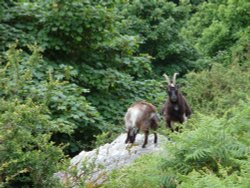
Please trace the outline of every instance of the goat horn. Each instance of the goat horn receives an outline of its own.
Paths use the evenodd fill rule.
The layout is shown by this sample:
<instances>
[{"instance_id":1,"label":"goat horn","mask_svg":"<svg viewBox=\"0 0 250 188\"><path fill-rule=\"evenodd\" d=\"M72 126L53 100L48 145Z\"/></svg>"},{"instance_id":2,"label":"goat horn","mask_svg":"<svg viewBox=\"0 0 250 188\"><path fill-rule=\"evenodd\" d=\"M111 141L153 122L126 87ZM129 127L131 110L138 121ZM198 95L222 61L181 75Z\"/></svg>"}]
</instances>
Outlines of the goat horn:
<instances>
[{"instance_id":1,"label":"goat horn","mask_svg":"<svg viewBox=\"0 0 250 188\"><path fill-rule=\"evenodd\" d=\"M168 84L171 84L170 81L169 77L165 74L162 75L165 77L165 78Z\"/></svg>"},{"instance_id":2,"label":"goat horn","mask_svg":"<svg viewBox=\"0 0 250 188\"><path fill-rule=\"evenodd\" d=\"M180 73L174 73L173 78L173 84L176 85L176 76Z\"/></svg>"}]
</instances>

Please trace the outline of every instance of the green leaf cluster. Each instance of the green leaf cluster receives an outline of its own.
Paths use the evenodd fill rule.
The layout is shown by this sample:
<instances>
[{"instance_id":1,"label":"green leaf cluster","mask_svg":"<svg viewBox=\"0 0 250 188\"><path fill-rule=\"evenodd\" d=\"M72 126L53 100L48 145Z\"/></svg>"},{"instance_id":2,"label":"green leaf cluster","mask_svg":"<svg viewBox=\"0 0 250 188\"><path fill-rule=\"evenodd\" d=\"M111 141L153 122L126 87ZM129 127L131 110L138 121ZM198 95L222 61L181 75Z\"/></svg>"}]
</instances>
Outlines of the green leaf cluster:
<instances>
[{"instance_id":1,"label":"green leaf cluster","mask_svg":"<svg viewBox=\"0 0 250 188\"><path fill-rule=\"evenodd\" d=\"M66 160L65 153L72 153L76 151L80 148L86 147L80 142L90 142L93 138L86 137L82 139L76 136L80 135L88 134L89 126L93 127L93 132L101 130L100 125L103 121L96 109L82 96L87 90L67 81L67 75L71 74L75 74L71 67L65 66L54 66L55 71L49 67L44 66L44 61L41 55L41 50L36 46L29 46L30 54L19 49L13 44L7 52L4 60L0 69L1 106L0 121L0 147L1 153L0 162L1 166L0 168L1 186L20 186L52 187L59 183L53 177L54 173L62 169ZM73 132L79 129L79 132Z\"/></svg>"},{"instance_id":2,"label":"green leaf cluster","mask_svg":"<svg viewBox=\"0 0 250 188\"><path fill-rule=\"evenodd\" d=\"M213 186L224 187L246 187L250 184L247 180L249 177L249 148L249 133L248 129L249 123L249 99L247 103L241 103L238 107L230 110L230 118L225 117L218 119L212 116L199 116L190 125L197 127L193 130L185 131L181 134L172 136L175 143L170 143L167 150L171 151L168 158L163 160L163 168L166 169L166 174L174 178L181 187L202 187L200 186L209 187ZM240 107L241 111L238 110Z\"/></svg>"},{"instance_id":3,"label":"green leaf cluster","mask_svg":"<svg viewBox=\"0 0 250 188\"><path fill-rule=\"evenodd\" d=\"M196 70L187 74L182 82L184 86L182 90L192 107L194 114L188 122L183 125L181 133L172 134L166 133L170 140L163 152L157 157L152 155L148 158L140 157L142 166L136 162L130 166L113 172L109 177L108 181L102 186L107 187L119 187L120 184L124 187L130 187L134 185L138 187L147 187L147 184L157 187L249 187L249 173L250 175L249 160L250 153L249 146L249 138L250 134L248 129L249 125L249 95L250 91L249 78L250 73L249 68L249 20L246 12L242 15L249 3L245 1L208 1L194 6L190 15L190 19L182 29L182 35L198 50L200 57L195 63ZM145 177L144 174L147 174L147 168L152 170L157 169L159 170ZM155 164L150 163L156 160ZM197 68L202 70L197 72ZM229 15L235 15L230 18ZM122 182L126 182L125 186Z\"/></svg>"},{"instance_id":4,"label":"green leaf cluster","mask_svg":"<svg viewBox=\"0 0 250 188\"><path fill-rule=\"evenodd\" d=\"M184 73L193 68L193 61L197 59L197 54L193 46L189 44L188 40L181 35L181 29L187 20L189 12L191 11L191 6L185 2L181 3L177 6L175 3L162 0L140 0L134 1L124 2L120 9L124 18L121 23L123 32L134 35L139 35L142 41L139 47L139 52L147 53L153 57L153 68L155 73L160 74L167 72L171 74L175 72Z\"/></svg>"},{"instance_id":5,"label":"green leaf cluster","mask_svg":"<svg viewBox=\"0 0 250 188\"><path fill-rule=\"evenodd\" d=\"M0 187L6 187L23 186L48 187L59 186L59 182L53 177L54 173L62 169L66 160L61 146L57 146L52 142L50 140L51 134L59 129L57 122L51 120L49 115L47 109L42 106L36 104L30 100L23 102L17 100L11 100L5 101L1 99L0 103L1 105L0 112L0 150L1 154L0 157Z\"/></svg>"},{"instance_id":6,"label":"green leaf cluster","mask_svg":"<svg viewBox=\"0 0 250 188\"><path fill-rule=\"evenodd\" d=\"M186 26L182 30L182 34L189 42L193 44L200 53L209 56L220 56L222 52L228 52L230 56L235 53L234 51L236 47L239 54L245 54L249 52L248 46L249 44L249 26L249 13L250 3L246 0L225 0L220 1L210 1L199 4L195 13L192 15L190 20L186 22ZM244 38L244 41L241 40Z\"/></svg>"},{"instance_id":7,"label":"green leaf cluster","mask_svg":"<svg viewBox=\"0 0 250 188\"><path fill-rule=\"evenodd\" d=\"M185 86L182 90L186 93L187 98L192 105L193 109L201 113L208 114L214 114L220 116L224 114L226 110L234 106L237 106L240 101L246 101L249 96L250 90L250 75L249 64L242 66L238 64L232 64L225 66L217 63L212 66L210 70L204 70L198 73L192 72L186 75Z\"/></svg>"},{"instance_id":8,"label":"green leaf cluster","mask_svg":"<svg viewBox=\"0 0 250 188\"><path fill-rule=\"evenodd\" d=\"M113 172L103 187L120 187L130 187L134 185L137 187L148 187L152 186L159 187L243 187L249 187L249 157L250 153L249 142L249 115L250 111L248 98L247 102L242 102L230 110L221 118L209 115L196 114L191 121L186 124L182 133L175 134L171 134L170 141L166 146L165 151L158 155L143 156L130 166Z\"/></svg>"},{"instance_id":9,"label":"green leaf cluster","mask_svg":"<svg viewBox=\"0 0 250 188\"><path fill-rule=\"evenodd\" d=\"M0 2L0 126L0 182L0 186L14 186L57 187L52 174L62 168L65 155L73 156L83 149L87 150L108 141L123 130L123 117L127 107L137 100L146 100L156 105L159 111L166 97L162 73L171 74L179 71L181 77L188 72L178 83L184 84L182 90L192 107L195 114L190 122L186 124L182 134L171 135L172 141L169 145L171 149L161 156L149 156L138 160L134 166L114 173L107 184L111 187L141 187L145 186L158 187L248 187L249 171L249 132L246 128L249 120L249 53L250 30L249 23L249 2L245 0L202 0L179 1L147 0L74 0L70 1L58 0L9 0Z\"/></svg>"},{"instance_id":10,"label":"green leaf cluster","mask_svg":"<svg viewBox=\"0 0 250 188\"><path fill-rule=\"evenodd\" d=\"M117 187L125 188L129 188L132 186L136 188L144 187L146 188L157 187L161 187L162 183L161 182L162 180L165 176L163 171L159 170L160 169L159 162L162 158L158 155L143 155L143 156L135 160L135 161L132 166L126 167L122 169L118 170L114 170L109 176L107 181L100 187L109 188L119 188Z\"/></svg>"}]
</instances>

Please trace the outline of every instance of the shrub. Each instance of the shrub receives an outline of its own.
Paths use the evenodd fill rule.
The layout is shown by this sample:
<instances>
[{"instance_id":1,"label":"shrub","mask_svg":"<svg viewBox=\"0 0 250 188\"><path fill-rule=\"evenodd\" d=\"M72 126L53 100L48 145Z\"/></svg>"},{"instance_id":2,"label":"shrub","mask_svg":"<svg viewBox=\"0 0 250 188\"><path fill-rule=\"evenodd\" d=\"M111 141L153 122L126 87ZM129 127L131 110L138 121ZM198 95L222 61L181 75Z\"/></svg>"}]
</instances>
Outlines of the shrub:
<instances>
[{"instance_id":1,"label":"shrub","mask_svg":"<svg viewBox=\"0 0 250 188\"><path fill-rule=\"evenodd\" d=\"M133 187L137 188L142 187L147 188L156 187L160 187L162 178L163 176L163 172L159 170L158 162L159 162L160 157L157 155L143 155L143 156L136 160L131 166L123 168L124 169L118 170L114 170L110 176L109 177L107 181L102 187L107 188L119 188L117 187L128 188Z\"/></svg>"},{"instance_id":2,"label":"shrub","mask_svg":"<svg viewBox=\"0 0 250 188\"><path fill-rule=\"evenodd\" d=\"M239 106L230 110L230 112L223 117L219 119L215 117L201 116L200 115L191 123L196 129L185 131L180 134L176 134L172 136L174 143L169 143L167 150L171 152L164 162L164 168L170 176L175 176L175 180L183 186L188 185L195 179L199 182L190 187L198 187L202 185L209 188L209 185L215 185L222 181L222 185L234 185L237 187L248 185L248 182L242 181L238 181L236 177L241 177L245 180L249 175L249 141L250 143L248 126L250 109L248 99L247 103L241 102ZM208 179L204 180L206 176Z\"/></svg>"},{"instance_id":3,"label":"shrub","mask_svg":"<svg viewBox=\"0 0 250 188\"><path fill-rule=\"evenodd\" d=\"M0 103L0 153L1 151L0 160L0 173L1 181L0 186L24 186L47 187L52 187L58 185L58 183L54 177L53 179L53 173L61 170L66 159L63 152L63 148L55 145L54 143L50 141L52 133L60 129L56 121L51 120L47 108L36 104L30 100L23 102L16 100L5 101L1 98Z\"/></svg>"},{"instance_id":4,"label":"shrub","mask_svg":"<svg viewBox=\"0 0 250 188\"><path fill-rule=\"evenodd\" d=\"M229 110L221 119L214 116L196 114L187 124L183 126L182 133L170 134L171 141L167 143L165 150L159 155L150 155L141 157L134 163L130 166L114 171L109 177L108 181L104 185L104 187L127 187L189 187L225 187L229 186L238 187L246 187L250 184L248 180L250 171L249 166L249 156L250 152L249 143L249 124L250 102L248 98L247 102L240 102L238 106Z\"/></svg>"},{"instance_id":5,"label":"shrub","mask_svg":"<svg viewBox=\"0 0 250 188\"><path fill-rule=\"evenodd\" d=\"M182 36L195 46L197 50L203 54L211 57L218 55L222 51L230 51L230 48L234 47L237 42L241 39L242 34L248 30L249 24L249 14L247 11L250 6L249 2L245 0L237 1L225 0L227 1L221 0L223 1L211 1L202 3L197 6L197 11L191 16L190 20L186 22L186 26L182 30Z\"/></svg>"},{"instance_id":6,"label":"shrub","mask_svg":"<svg viewBox=\"0 0 250 188\"><path fill-rule=\"evenodd\" d=\"M211 70L204 70L198 73L192 72L186 75L187 78L185 87L182 89L185 93L194 111L198 111L201 113L220 115L223 115L226 110L238 104L238 102L242 100L246 100L250 91L250 85L249 81L250 77L249 63L242 67L238 64L232 64L227 66L223 66L220 64L216 64L211 67Z\"/></svg>"},{"instance_id":7,"label":"shrub","mask_svg":"<svg viewBox=\"0 0 250 188\"><path fill-rule=\"evenodd\" d=\"M58 144L65 143L70 145L64 149L67 154L74 154L84 148L90 148L91 146L90 142L94 139L94 134L97 134L104 130L104 123L107 129L110 125L106 123L97 111L87 100L84 95L89 91L73 83L68 82L76 73L74 69L70 66L59 66L55 65L50 67L41 55L41 49L36 46L29 46L31 52L28 54L20 49L17 49L16 45L12 45L6 54L6 57L0 70L1 84L0 96L5 99L17 99L21 102L31 99L38 104L46 106L49 110L51 119L57 122L60 129L52 135L53 140ZM93 132L90 135L88 131ZM74 130L78 130L75 133Z\"/></svg>"},{"instance_id":8,"label":"shrub","mask_svg":"<svg viewBox=\"0 0 250 188\"><path fill-rule=\"evenodd\" d=\"M181 29L185 22L188 18L188 14L191 10L189 5L183 2L178 5L178 6L172 2L168 2L163 0L139 0L134 2L126 2L118 9L124 17L121 23L122 32L131 35L139 35L142 42L139 45L139 53L146 53L153 57L153 69L155 74L161 74L166 71L172 74L177 71L184 74L186 72L194 67L193 61L197 59L197 54L195 50L186 39L181 36Z\"/></svg>"}]
</instances>

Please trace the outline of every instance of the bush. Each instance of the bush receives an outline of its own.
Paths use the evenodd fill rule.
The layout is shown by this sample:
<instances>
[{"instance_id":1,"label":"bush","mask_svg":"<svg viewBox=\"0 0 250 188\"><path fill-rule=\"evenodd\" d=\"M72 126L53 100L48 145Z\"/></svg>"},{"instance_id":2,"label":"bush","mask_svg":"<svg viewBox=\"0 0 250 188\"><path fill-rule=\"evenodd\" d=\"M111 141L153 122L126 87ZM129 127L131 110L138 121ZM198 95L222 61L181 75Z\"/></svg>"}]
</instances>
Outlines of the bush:
<instances>
[{"instance_id":1,"label":"bush","mask_svg":"<svg viewBox=\"0 0 250 188\"><path fill-rule=\"evenodd\" d=\"M219 115L219 116L223 115L226 110L238 104L238 102L242 100L246 100L250 92L250 82L249 84L250 77L250 73L249 64L245 64L245 66L241 66L238 64L232 64L227 66L223 66L220 64L214 64L211 68L211 70L204 70L198 73L192 72L186 75L187 78L185 87L183 87L183 91L185 92L189 102L194 110L201 113L211 114Z\"/></svg>"},{"instance_id":2,"label":"bush","mask_svg":"<svg viewBox=\"0 0 250 188\"><path fill-rule=\"evenodd\" d=\"M37 63L32 75L35 80L29 82L18 94L24 96L28 95L40 102L42 96L50 109L52 116L60 122L67 124L68 132L64 134L53 134L53 139L58 143L71 143L65 152L74 155L83 149L87 150L93 148L95 139L94 135L109 131L117 133L122 130L122 117L126 110L126 107L136 100L141 99L149 99L153 102L158 99L158 91L160 91L160 83L154 80L148 80L152 70L151 65L151 56L138 52L140 37L134 35L121 33L120 16L117 12L117 7L120 3L112 1L108 2L103 1L101 2L84 0L82 1L76 0L69 2L59 0L53 1L50 0L44 1L39 0L34 2L25 2L21 1L14 3L6 3L0 4L5 16L1 17L0 30L3 34L3 40L0 40L0 54L3 54L6 49L8 49L8 44L18 39L18 48L23 50L22 55L31 51L27 46L31 43L37 43L38 47L43 49L40 53L44 57Z\"/></svg>"},{"instance_id":3,"label":"bush","mask_svg":"<svg viewBox=\"0 0 250 188\"><path fill-rule=\"evenodd\" d=\"M158 162L159 162L160 157L157 155L151 156L153 155L144 155L135 161L132 166L126 167L120 170L114 170L110 176L109 174L109 177L107 181L102 187L107 188L116 188L120 187L125 188L129 188L133 187L138 188L143 187L145 188L160 187L163 176L163 172L159 170Z\"/></svg>"},{"instance_id":4,"label":"bush","mask_svg":"<svg viewBox=\"0 0 250 188\"><path fill-rule=\"evenodd\" d=\"M29 46L31 52L28 54L20 49L16 49L16 45L12 45L6 54L6 57L3 63L7 64L0 69L1 77L1 86L0 96L6 99L17 99L22 102L31 99L38 104L46 106L49 110L51 119L57 122L60 129L52 135L53 140L59 144L64 143L70 145L64 149L67 154L74 154L83 149L92 147L89 143L94 139L94 134L97 134L104 130L104 123L107 129L110 125L105 122L96 109L96 108L91 105L84 96L88 91L69 81L76 73L74 69L70 66L63 65L59 66L49 66L45 60L41 57L41 49L36 46ZM90 135L88 131L93 132Z\"/></svg>"},{"instance_id":5,"label":"bush","mask_svg":"<svg viewBox=\"0 0 250 188\"><path fill-rule=\"evenodd\" d=\"M249 177L249 141L250 143L248 126L250 109L248 99L247 103L241 102L239 106L230 110L230 112L224 117L219 119L215 117L201 116L199 115L191 124L196 128L193 130L187 130L180 134L176 134L172 136L174 143L169 143L167 151L172 151L165 160L163 167L171 177L175 176L175 180L184 187L191 184L193 181L194 184L190 187L199 187L203 184L206 188L213 185L216 186L221 180L224 185L235 185L235 187L239 187L248 185L248 181L238 181L236 177L241 177L245 179ZM199 182L194 183L194 178ZM204 180L206 176L208 179Z\"/></svg>"},{"instance_id":6,"label":"bush","mask_svg":"<svg viewBox=\"0 0 250 188\"><path fill-rule=\"evenodd\" d=\"M57 146L52 142L50 141L52 133L60 129L56 121L51 120L47 108L36 104L30 100L23 102L16 100L3 101L1 98L0 103L0 148L1 153L0 160L0 173L1 181L0 186L24 186L47 187L52 187L58 185L58 183L54 177L53 179L53 173L62 170L63 164L66 160L63 152L63 148Z\"/></svg>"},{"instance_id":7,"label":"bush","mask_svg":"<svg viewBox=\"0 0 250 188\"><path fill-rule=\"evenodd\" d=\"M128 187L190 187L211 187L215 186L222 187L246 187L250 184L248 180L250 171L249 155L250 153L249 142L250 144L249 135L250 133L248 127L249 124L250 102L248 98L247 102L240 102L238 106L229 110L221 119L214 116L196 114L188 123L184 125L183 132L170 135L171 141L167 143L165 151L158 155L153 155L143 156L130 166L115 171L110 175L108 180L103 187Z\"/></svg>"},{"instance_id":8,"label":"bush","mask_svg":"<svg viewBox=\"0 0 250 188\"><path fill-rule=\"evenodd\" d=\"M175 72L185 73L194 67L193 61L197 59L197 54L195 50L186 39L181 36L181 29L188 18L188 15L191 7L184 2L179 4L178 6L172 2L168 2L163 0L139 0L134 2L125 2L119 9L124 18L121 23L122 32L131 35L139 35L141 42L138 50L141 53L146 53L153 57L153 69L155 74L162 74L165 72L169 72L169 74L173 74Z\"/></svg>"},{"instance_id":9,"label":"bush","mask_svg":"<svg viewBox=\"0 0 250 188\"><path fill-rule=\"evenodd\" d=\"M187 39L190 43L194 45L199 52L210 57L215 56L222 51L227 51L229 52L232 47L237 46L234 44L239 41L243 33L248 30L249 24L249 13L246 11L250 8L250 4L247 0L237 1L225 0L227 1L221 0L223 1L211 1L202 3L197 6L197 12L191 16L190 21L186 22L186 26L182 30L182 36Z\"/></svg>"}]
</instances>

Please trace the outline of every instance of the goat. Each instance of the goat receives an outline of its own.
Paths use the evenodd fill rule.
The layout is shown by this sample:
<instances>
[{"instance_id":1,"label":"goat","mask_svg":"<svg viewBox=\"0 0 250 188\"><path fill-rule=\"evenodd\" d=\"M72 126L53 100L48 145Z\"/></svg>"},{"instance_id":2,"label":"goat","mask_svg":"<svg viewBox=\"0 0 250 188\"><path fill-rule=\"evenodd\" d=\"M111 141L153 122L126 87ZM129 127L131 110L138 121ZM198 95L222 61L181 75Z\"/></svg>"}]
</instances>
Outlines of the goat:
<instances>
[{"instance_id":1,"label":"goat","mask_svg":"<svg viewBox=\"0 0 250 188\"><path fill-rule=\"evenodd\" d=\"M156 107L153 105L144 101L140 101L131 105L128 109L126 113L124 118L126 131L127 131L127 137L125 143L134 143L136 136L139 132L140 130L144 132L145 136L144 138L144 142L142 146L142 148L146 148L145 147L148 142L148 137L150 128L151 129L155 131L156 131L158 127L158 123L159 119L156 111ZM157 135L154 131L154 143L157 143Z\"/></svg>"},{"instance_id":2,"label":"goat","mask_svg":"<svg viewBox=\"0 0 250 188\"><path fill-rule=\"evenodd\" d=\"M179 90L177 85L176 84L176 77L178 74L179 73L174 73L172 82L166 74L163 75L165 78L168 84L167 87L168 98L166 101L162 110L162 112L166 122L166 127L170 128L172 132L174 132L173 123L174 122L178 122L182 124L185 121L191 116L192 112L192 111L187 102L185 98ZM178 128L175 130L178 131Z\"/></svg>"}]
</instances>

